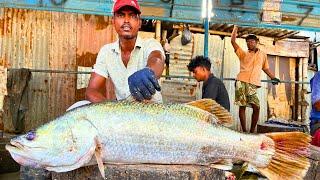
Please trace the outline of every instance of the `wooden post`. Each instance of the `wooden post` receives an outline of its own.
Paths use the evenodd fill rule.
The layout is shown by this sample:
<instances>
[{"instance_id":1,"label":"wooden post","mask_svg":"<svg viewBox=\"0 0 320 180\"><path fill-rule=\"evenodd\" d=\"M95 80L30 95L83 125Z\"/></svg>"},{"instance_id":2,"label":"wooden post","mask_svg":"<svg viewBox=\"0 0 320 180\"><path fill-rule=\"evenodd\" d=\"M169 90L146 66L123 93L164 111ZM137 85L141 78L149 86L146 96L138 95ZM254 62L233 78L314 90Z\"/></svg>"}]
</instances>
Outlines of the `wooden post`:
<instances>
[{"instance_id":1,"label":"wooden post","mask_svg":"<svg viewBox=\"0 0 320 180\"><path fill-rule=\"evenodd\" d=\"M304 84L299 84L298 87L298 96L297 94L298 101L297 116L297 121L300 121L301 123L301 106L300 101L301 103L301 97L300 93L302 89L303 85ZM299 72L298 70L299 76L299 81L301 82L303 78L302 79L303 75L303 58L299 58L299 68L298 66Z\"/></svg>"},{"instance_id":2,"label":"wooden post","mask_svg":"<svg viewBox=\"0 0 320 180\"><path fill-rule=\"evenodd\" d=\"M161 21L157 20L156 23L156 28L155 37L158 42L162 41L161 40Z\"/></svg>"},{"instance_id":3,"label":"wooden post","mask_svg":"<svg viewBox=\"0 0 320 180\"><path fill-rule=\"evenodd\" d=\"M301 122L308 124L309 116L309 112L305 112L307 111L307 107L309 104L306 99L307 87L310 85L302 84L301 97ZM308 58L303 58L302 61L302 80L303 82L307 82L308 80Z\"/></svg>"}]
</instances>

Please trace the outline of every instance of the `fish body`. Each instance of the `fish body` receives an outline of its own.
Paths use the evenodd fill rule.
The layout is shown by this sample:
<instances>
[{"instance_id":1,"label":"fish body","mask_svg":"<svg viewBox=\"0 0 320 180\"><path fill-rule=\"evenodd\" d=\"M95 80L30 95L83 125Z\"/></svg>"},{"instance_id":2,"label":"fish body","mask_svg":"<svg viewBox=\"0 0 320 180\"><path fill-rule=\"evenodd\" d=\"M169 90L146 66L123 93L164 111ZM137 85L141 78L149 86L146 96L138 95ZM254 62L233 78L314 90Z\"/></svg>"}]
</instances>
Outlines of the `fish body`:
<instances>
[{"instance_id":1,"label":"fish body","mask_svg":"<svg viewBox=\"0 0 320 180\"><path fill-rule=\"evenodd\" d=\"M86 165L91 162L97 162L103 174L102 162L134 164L141 163L164 164L197 164L206 165L229 159L234 159L248 161L268 176L269 167L277 156L276 141L266 135L253 135L240 133L222 126L216 116L192 104L166 104L129 102L125 101L119 102L106 102L88 105L70 111L36 130L15 138L6 147L16 161L23 165L45 168L52 171L61 172L69 171ZM299 142L300 148L295 154L303 155L308 144L308 135L297 133L300 138ZM304 175L309 164L303 159L303 167L300 174ZM275 139L281 137L274 134ZM299 177L295 173L292 177Z\"/></svg>"}]
</instances>

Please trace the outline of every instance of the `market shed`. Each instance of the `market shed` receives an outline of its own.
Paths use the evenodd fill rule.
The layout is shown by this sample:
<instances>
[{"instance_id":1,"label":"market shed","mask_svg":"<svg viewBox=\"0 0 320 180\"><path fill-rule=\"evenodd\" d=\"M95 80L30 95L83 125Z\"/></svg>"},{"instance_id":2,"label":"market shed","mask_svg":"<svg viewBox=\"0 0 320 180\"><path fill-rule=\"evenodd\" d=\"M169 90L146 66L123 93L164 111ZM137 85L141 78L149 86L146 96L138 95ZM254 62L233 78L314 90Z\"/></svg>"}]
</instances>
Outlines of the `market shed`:
<instances>
[{"instance_id":1,"label":"market shed","mask_svg":"<svg viewBox=\"0 0 320 180\"><path fill-rule=\"evenodd\" d=\"M201 2L197 0L178 0L174 1L160 0L144 0L139 2L142 7L143 26L140 33L141 37L153 37L162 43L168 40L171 47L168 74L161 79L164 101L182 103L201 98L201 83L197 83L187 70L186 66L192 57L203 54L206 49L213 64L212 70L215 75L223 80L230 96L232 113L235 120L232 129L240 130L237 107L233 105L234 93L234 79L239 70L239 63L230 43L230 35L234 24L240 25L238 42L242 48L246 48L244 38L252 32L260 37L260 48L268 54L268 58L271 68L282 81L287 82L275 87L267 83L267 76L262 76L263 82L258 94L261 102L260 123L264 123L267 119L272 118L280 120L285 123L293 121L307 125L310 106L309 87L308 82L320 64L319 34L320 26L320 3L314 0L296 1L291 0L285 1L241 1L226 0L214 1L213 16L208 28L208 39L205 38L206 30L202 25L203 21L201 17ZM26 0L20 1L0 0L0 129L7 133L22 133L41 125L64 113L67 108L76 101L84 99L84 92L88 82L89 75L99 50L104 44L112 42L117 38L111 21L113 0ZM203 168L193 169L193 173L188 174L196 179L204 174L209 174L221 175L221 171ZM192 32L192 41L186 45L181 45L181 37L182 31L187 28ZM115 99L111 81L108 82L105 92L108 98ZM317 179L318 159L314 157L313 173L311 178ZM299 33L301 30L312 31L315 36L313 39ZM73 177L75 171L66 174L54 175L64 177ZM90 172L99 172L92 166ZM207 39L208 47L204 45ZM180 171L183 176L185 171ZM79 170L84 173L85 169Z\"/></svg>"}]
</instances>

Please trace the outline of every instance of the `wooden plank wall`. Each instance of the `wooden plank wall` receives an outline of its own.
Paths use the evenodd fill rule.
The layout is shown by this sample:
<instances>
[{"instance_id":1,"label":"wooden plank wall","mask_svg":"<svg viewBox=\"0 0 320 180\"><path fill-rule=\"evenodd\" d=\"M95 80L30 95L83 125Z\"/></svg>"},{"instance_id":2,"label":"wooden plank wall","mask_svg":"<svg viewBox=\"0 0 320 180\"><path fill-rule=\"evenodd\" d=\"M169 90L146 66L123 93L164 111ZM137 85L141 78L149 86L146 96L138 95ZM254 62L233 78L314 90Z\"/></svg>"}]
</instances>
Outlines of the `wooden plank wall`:
<instances>
[{"instance_id":1,"label":"wooden plank wall","mask_svg":"<svg viewBox=\"0 0 320 180\"><path fill-rule=\"evenodd\" d=\"M275 118L285 120L292 120L296 118L295 112L296 110L295 103L296 105L295 99L296 101L295 89L296 85L292 84L282 83L276 86L275 86L268 82L268 98L269 118ZM275 56L268 56L269 63L271 71L278 77L282 80L291 81L295 81L296 63L296 58L292 58Z\"/></svg>"}]
</instances>

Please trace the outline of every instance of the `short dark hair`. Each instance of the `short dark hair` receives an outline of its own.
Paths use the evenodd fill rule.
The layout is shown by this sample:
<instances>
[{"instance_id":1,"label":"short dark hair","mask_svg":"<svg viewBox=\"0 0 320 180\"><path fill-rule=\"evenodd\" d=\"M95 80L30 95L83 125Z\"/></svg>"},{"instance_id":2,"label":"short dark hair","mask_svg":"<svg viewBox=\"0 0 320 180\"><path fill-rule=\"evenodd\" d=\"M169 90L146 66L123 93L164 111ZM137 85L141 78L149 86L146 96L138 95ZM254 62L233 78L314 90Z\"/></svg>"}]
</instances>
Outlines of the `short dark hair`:
<instances>
[{"instance_id":1,"label":"short dark hair","mask_svg":"<svg viewBox=\"0 0 320 180\"><path fill-rule=\"evenodd\" d=\"M193 72L195 68L200 67L198 66L203 67L204 67L208 70L210 71L211 65L210 59L208 57L200 56L196 56L195 58L191 59L190 63L187 66L189 71Z\"/></svg>"},{"instance_id":2,"label":"short dark hair","mask_svg":"<svg viewBox=\"0 0 320 180\"><path fill-rule=\"evenodd\" d=\"M258 42L259 41L258 37L253 34L250 34L245 38L247 42L249 40L251 39L254 40Z\"/></svg>"}]
</instances>

